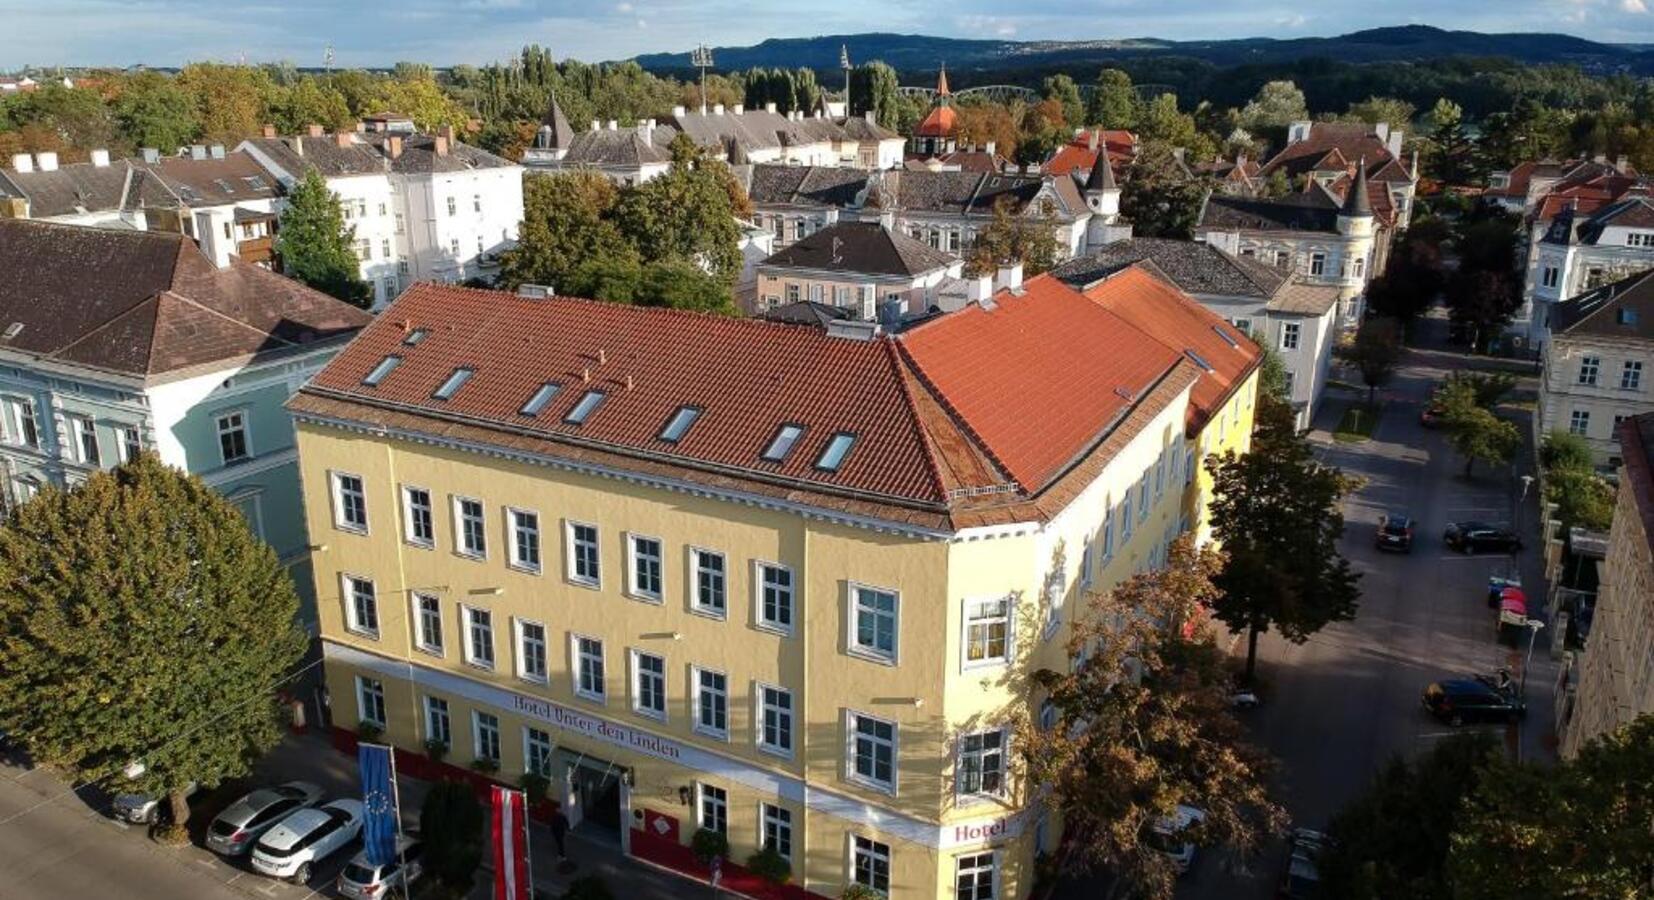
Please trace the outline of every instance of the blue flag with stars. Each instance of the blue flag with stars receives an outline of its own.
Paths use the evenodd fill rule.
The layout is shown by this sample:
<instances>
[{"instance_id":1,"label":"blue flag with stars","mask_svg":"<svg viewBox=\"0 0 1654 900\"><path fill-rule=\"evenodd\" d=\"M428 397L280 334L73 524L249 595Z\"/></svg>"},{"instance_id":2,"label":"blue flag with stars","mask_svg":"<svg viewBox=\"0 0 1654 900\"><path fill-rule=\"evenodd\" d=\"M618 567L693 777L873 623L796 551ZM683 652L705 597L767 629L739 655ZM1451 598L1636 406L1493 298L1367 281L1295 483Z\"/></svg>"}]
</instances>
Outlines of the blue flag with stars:
<instances>
[{"instance_id":1,"label":"blue flag with stars","mask_svg":"<svg viewBox=\"0 0 1654 900\"><path fill-rule=\"evenodd\" d=\"M391 863L396 858L396 841L399 827L394 786L394 766L391 747L383 745L361 743L358 749L359 770L361 775L364 816L362 835L368 865L381 866Z\"/></svg>"}]
</instances>

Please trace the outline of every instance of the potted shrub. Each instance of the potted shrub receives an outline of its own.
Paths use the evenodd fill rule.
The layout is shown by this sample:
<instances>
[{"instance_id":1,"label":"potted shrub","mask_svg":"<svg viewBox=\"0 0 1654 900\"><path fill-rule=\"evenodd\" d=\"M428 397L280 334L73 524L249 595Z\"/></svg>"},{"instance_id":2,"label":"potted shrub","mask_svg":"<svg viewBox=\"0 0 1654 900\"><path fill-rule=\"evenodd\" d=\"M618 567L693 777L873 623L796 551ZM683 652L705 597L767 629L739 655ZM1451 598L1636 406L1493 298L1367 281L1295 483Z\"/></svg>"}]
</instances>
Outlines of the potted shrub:
<instances>
[{"instance_id":1,"label":"potted shrub","mask_svg":"<svg viewBox=\"0 0 1654 900\"><path fill-rule=\"evenodd\" d=\"M384 735L384 728L376 722L364 719L358 723L357 734L358 741L371 743L379 740Z\"/></svg>"},{"instance_id":2,"label":"potted shrub","mask_svg":"<svg viewBox=\"0 0 1654 900\"><path fill-rule=\"evenodd\" d=\"M480 757L473 760L471 764L471 769L479 773L486 774L490 774L498 771L500 765L497 760L487 757Z\"/></svg>"},{"instance_id":3,"label":"potted shrub","mask_svg":"<svg viewBox=\"0 0 1654 900\"><path fill-rule=\"evenodd\" d=\"M719 831L707 828L699 828L692 837L691 848L696 858L704 865L710 865L713 859L727 858L729 850L729 844L726 835Z\"/></svg>"},{"instance_id":4,"label":"potted shrub","mask_svg":"<svg viewBox=\"0 0 1654 900\"><path fill-rule=\"evenodd\" d=\"M792 874L791 864L772 847L767 846L748 857L746 866L749 871L776 885L784 885L790 881Z\"/></svg>"},{"instance_id":5,"label":"potted shrub","mask_svg":"<svg viewBox=\"0 0 1654 900\"><path fill-rule=\"evenodd\" d=\"M519 780L519 785L523 790L528 804L532 807L542 804L549 798L550 778L537 772L528 771L523 773Z\"/></svg>"},{"instance_id":6,"label":"potted shrub","mask_svg":"<svg viewBox=\"0 0 1654 900\"><path fill-rule=\"evenodd\" d=\"M871 888L858 884L850 884L840 894L839 900L885 900L884 895Z\"/></svg>"},{"instance_id":7,"label":"potted shrub","mask_svg":"<svg viewBox=\"0 0 1654 900\"><path fill-rule=\"evenodd\" d=\"M424 741L424 747L427 755L434 763L441 763L449 751L449 746L447 742L437 738L431 738Z\"/></svg>"}]
</instances>

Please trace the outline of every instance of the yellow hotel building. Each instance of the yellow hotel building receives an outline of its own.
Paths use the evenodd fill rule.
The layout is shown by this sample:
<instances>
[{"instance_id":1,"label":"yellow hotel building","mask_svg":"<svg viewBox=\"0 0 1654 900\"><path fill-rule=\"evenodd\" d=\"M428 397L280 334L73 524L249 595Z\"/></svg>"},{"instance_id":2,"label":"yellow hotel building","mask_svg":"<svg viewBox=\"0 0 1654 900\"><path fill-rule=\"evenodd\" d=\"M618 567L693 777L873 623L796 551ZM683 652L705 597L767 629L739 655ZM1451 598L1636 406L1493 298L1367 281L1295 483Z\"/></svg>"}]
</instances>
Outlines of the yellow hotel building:
<instances>
[{"instance_id":1,"label":"yellow hotel building","mask_svg":"<svg viewBox=\"0 0 1654 900\"><path fill-rule=\"evenodd\" d=\"M433 740L447 744L452 765L491 759L506 783L537 770L580 829L607 830L634 857L693 872L684 849L698 828L724 831L731 847L724 884L743 891L743 863L765 845L791 864L792 884L752 894L833 897L856 882L901 899L1027 897L1037 854L1054 849L1058 831L1018 778L1010 727L1017 715L1042 715L1020 678L1032 667L1068 665L1064 636L1085 595L1163 560L1169 542L1192 522L1190 452L1221 418L1227 442L1248 432L1258 348L1223 334L1223 360L1155 335L1109 307L1138 301L1199 306L1135 267L1081 294L1048 277L892 336L432 285L412 287L291 400L312 539L326 666L336 723L374 722L396 746L417 755Z\"/></svg>"}]
</instances>

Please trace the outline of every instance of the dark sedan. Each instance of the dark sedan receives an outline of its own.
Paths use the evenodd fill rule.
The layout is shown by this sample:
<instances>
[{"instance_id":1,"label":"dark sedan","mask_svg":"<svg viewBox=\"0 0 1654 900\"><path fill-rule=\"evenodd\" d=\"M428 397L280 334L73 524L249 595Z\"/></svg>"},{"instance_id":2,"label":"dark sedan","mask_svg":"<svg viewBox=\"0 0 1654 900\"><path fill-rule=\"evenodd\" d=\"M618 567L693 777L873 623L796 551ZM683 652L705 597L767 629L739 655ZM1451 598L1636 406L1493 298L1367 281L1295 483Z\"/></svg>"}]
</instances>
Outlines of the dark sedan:
<instances>
[{"instance_id":1,"label":"dark sedan","mask_svg":"<svg viewBox=\"0 0 1654 900\"><path fill-rule=\"evenodd\" d=\"M1522 544L1518 536L1508 529L1479 522L1469 521L1450 524L1444 532L1444 542L1450 549L1467 554L1486 552L1513 553L1522 550Z\"/></svg>"},{"instance_id":2,"label":"dark sedan","mask_svg":"<svg viewBox=\"0 0 1654 900\"><path fill-rule=\"evenodd\" d=\"M1407 515L1393 512L1380 516L1375 542L1377 549L1410 552L1414 531L1414 521Z\"/></svg>"},{"instance_id":3,"label":"dark sedan","mask_svg":"<svg viewBox=\"0 0 1654 900\"><path fill-rule=\"evenodd\" d=\"M1480 679L1467 678L1445 680L1433 683L1425 689L1422 699L1425 709L1438 719L1452 726L1458 726L1475 721L1507 722L1521 718L1525 713L1525 703L1511 688L1500 689Z\"/></svg>"}]
</instances>

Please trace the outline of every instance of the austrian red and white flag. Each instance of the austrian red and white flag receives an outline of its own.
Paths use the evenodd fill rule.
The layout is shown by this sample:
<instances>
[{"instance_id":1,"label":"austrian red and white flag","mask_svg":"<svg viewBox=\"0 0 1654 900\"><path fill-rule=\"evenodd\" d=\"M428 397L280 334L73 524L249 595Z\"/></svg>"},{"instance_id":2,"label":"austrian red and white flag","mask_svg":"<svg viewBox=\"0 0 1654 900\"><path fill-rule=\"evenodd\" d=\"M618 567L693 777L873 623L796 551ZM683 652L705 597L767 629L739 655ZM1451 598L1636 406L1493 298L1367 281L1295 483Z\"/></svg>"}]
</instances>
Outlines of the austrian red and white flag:
<instances>
[{"instance_id":1,"label":"austrian red and white flag","mask_svg":"<svg viewBox=\"0 0 1654 900\"><path fill-rule=\"evenodd\" d=\"M527 860L528 844L525 792L496 785L492 787L492 829L495 877L494 900L530 900L531 894Z\"/></svg>"}]
</instances>

